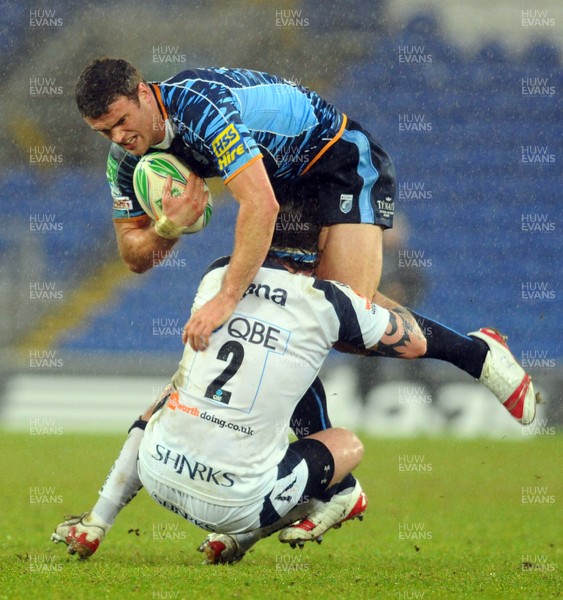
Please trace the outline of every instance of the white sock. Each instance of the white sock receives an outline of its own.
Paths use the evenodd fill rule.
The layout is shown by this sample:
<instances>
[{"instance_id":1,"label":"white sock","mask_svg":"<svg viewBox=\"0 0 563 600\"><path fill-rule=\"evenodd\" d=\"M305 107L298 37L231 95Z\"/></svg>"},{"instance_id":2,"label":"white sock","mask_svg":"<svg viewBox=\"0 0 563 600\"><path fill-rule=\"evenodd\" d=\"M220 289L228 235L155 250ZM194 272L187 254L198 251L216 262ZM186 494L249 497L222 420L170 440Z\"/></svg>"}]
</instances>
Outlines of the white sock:
<instances>
[{"instance_id":1,"label":"white sock","mask_svg":"<svg viewBox=\"0 0 563 600\"><path fill-rule=\"evenodd\" d=\"M142 485L137 473L137 459L139 447L145 431L135 426L129 434L116 461L112 467L99 493L99 499L90 513L95 519L107 524L108 528L112 525L121 509L131 501L142 487Z\"/></svg>"}]
</instances>

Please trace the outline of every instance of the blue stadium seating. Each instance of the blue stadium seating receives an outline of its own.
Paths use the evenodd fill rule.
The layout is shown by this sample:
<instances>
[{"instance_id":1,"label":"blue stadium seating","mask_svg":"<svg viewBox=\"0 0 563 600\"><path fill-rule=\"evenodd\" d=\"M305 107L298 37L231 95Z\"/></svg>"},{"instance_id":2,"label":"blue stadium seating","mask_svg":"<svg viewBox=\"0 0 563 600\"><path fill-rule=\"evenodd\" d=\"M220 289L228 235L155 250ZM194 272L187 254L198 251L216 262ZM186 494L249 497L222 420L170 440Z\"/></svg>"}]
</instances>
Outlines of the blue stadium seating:
<instances>
[{"instance_id":1,"label":"blue stadium seating","mask_svg":"<svg viewBox=\"0 0 563 600\"><path fill-rule=\"evenodd\" d=\"M40 240L47 262L47 276L65 283L74 281L98 265L90 258L94 255L106 257L107 249L113 242L112 228L107 225L111 223L111 199L100 177L75 169L58 167L49 171L39 172L37 168L26 170L12 170L0 183L0 196L10 200L3 204L3 216L20 223L22 228Z\"/></svg>"},{"instance_id":2,"label":"blue stadium seating","mask_svg":"<svg viewBox=\"0 0 563 600\"><path fill-rule=\"evenodd\" d=\"M2 2L0 9L0 55L8 61L10 56L15 56L20 48L24 46L25 30L29 28L30 14L20 3L7 2Z\"/></svg>"}]
</instances>

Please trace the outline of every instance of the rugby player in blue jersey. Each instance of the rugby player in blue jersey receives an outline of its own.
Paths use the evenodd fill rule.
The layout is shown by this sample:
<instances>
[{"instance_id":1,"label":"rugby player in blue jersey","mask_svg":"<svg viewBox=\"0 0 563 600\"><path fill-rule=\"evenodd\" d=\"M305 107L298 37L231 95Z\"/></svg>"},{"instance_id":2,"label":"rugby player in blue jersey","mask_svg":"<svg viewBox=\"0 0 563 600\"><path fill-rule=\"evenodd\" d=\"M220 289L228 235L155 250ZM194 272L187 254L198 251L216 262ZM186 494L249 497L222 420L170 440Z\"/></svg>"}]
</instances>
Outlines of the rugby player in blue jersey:
<instances>
[{"instance_id":1,"label":"rugby player in blue jersey","mask_svg":"<svg viewBox=\"0 0 563 600\"><path fill-rule=\"evenodd\" d=\"M271 246L294 258L301 249L301 259L314 259L316 249L322 250L315 273L317 277L341 281L385 308L398 309L397 304L377 292L382 265L382 231L392 226L395 176L391 160L368 132L314 92L279 77L251 70L215 68L187 70L161 83L150 83L126 60L108 58L95 60L84 69L77 82L76 99L80 112L90 126L113 142L108 161L108 177L114 200L114 219L120 253L131 269L140 273L154 266L153 256L165 256L179 238L183 227L195 221L205 202L202 178L221 177L240 206L236 224L233 254L219 292L189 318L183 339L198 351L206 349L212 332L227 320L253 279ZM503 337L493 329L484 328L465 336L411 310L427 339L425 357L446 360L483 382L518 421L529 424L535 416L536 400L532 382L510 352ZM154 149L177 154L198 177L191 177L183 196L163 198L164 217L154 225L135 200L132 182L133 171L138 157ZM278 215L290 212L312 226L307 230L318 238L315 249L301 230L292 236L275 228ZM389 346L386 355L401 357L401 353Z\"/></svg>"}]
</instances>

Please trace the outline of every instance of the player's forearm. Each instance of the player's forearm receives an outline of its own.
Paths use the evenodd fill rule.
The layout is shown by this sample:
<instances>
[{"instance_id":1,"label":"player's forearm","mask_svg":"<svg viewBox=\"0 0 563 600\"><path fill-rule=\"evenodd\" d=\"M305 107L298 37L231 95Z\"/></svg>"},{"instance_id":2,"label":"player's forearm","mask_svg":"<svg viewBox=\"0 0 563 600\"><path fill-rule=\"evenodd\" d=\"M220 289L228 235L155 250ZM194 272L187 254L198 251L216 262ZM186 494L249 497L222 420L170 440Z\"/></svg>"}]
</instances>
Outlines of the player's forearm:
<instances>
[{"instance_id":1,"label":"player's forearm","mask_svg":"<svg viewBox=\"0 0 563 600\"><path fill-rule=\"evenodd\" d=\"M235 241L233 253L220 292L238 301L254 278L265 258L270 247L279 207L275 201L266 203L241 202L235 230Z\"/></svg>"},{"instance_id":2,"label":"player's forearm","mask_svg":"<svg viewBox=\"0 0 563 600\"><path fill-rule=\"evenodd\" d=\"M156 233L155 229L152 225L142 229L134 229L126 232L118 237L118 245L120 254L130 270L136 273L142 273L147 271L162 261L168 254L177 241L177 239L169 239L161 237Z\"/></svg>"},{"instance_id":3,"label":"player's forearm","mask_svg":"<svg viewBox=\"0 0 563 600\"><path fill-rule=\"evenodd\" d=\"M235 231L235 243L229 266L224 279L220 294L229 302L238 302L258 271L263 262L270 247L279 207L267 173L262 160L258 159L253 162L232 179L228 185L231 192L240 205Z\"/></svg>"}]
</instances>

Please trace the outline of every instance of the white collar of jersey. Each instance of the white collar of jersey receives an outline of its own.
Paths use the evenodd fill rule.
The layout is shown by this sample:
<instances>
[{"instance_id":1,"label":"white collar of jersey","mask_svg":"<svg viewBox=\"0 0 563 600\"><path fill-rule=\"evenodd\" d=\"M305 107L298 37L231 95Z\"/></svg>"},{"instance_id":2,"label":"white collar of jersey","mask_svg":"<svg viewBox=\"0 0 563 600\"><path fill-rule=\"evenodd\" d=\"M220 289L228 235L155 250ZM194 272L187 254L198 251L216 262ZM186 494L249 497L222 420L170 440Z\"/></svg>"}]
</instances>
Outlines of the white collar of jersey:
<instances>
[{"instance_id":1,"label":"white collar of jersey","mask_svg":"<svg viewBox=\"0 0 563 600\"><path fill-rule=\"evenodd\" d=\"M169 148L172 143L172 141L176 134L176 129L174 125L170 119L165 119L165 135L163 141L150 147L163 150Z\"/></svg>"}]
</instances>

